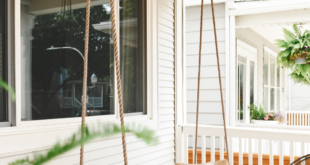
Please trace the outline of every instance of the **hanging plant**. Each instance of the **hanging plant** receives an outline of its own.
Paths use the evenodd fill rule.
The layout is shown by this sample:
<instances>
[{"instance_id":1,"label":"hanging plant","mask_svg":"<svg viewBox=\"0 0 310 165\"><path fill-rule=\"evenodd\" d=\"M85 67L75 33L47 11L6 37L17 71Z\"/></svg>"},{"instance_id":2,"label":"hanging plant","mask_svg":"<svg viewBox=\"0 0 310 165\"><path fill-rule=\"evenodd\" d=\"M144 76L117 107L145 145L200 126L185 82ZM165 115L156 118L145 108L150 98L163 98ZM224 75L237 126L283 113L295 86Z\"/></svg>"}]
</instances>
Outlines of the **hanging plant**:
<instances>
[{"instance_id":1,"label":"hanging plant","mask_svg":"<svg viewBox=\"0 0 310 165\"><path fill-rule=\"evenodd\" d=\"M310 49L310 40L309 42L310 35L310 31L308 30L304 30L306 31L302 34L300 30L296 24L294 24L293 27L294 32L292 32L283 27L283 31L285 39L286 40L277 39L275 45L280 49L284 49L278 54L277 61L278 65L280 65L284 67L288 67L292 68L296 65L306 65L309 63L310 59L310 53L309 55Z\"/></svg>"}]
</instances>

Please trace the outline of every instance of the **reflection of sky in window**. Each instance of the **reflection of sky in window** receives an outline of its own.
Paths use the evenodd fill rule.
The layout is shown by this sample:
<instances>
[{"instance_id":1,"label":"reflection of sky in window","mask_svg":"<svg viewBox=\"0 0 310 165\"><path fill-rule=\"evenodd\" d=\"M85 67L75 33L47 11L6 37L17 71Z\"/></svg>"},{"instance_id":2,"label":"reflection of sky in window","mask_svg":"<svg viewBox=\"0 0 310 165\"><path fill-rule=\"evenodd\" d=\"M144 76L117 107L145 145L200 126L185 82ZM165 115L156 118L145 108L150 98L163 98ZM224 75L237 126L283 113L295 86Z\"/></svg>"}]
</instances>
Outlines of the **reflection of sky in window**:
<instances>
[{"instance_id":1,"label":"reflection of sky in window","mask_svg":"<svg viewBox=\"0 0 310 165\"><path fill-rule=\"evenodd\" d=\"M111 10L110 4L103 4L103 8L104 6L106 10L109 14Z\"/></svg>"}]
</instances>

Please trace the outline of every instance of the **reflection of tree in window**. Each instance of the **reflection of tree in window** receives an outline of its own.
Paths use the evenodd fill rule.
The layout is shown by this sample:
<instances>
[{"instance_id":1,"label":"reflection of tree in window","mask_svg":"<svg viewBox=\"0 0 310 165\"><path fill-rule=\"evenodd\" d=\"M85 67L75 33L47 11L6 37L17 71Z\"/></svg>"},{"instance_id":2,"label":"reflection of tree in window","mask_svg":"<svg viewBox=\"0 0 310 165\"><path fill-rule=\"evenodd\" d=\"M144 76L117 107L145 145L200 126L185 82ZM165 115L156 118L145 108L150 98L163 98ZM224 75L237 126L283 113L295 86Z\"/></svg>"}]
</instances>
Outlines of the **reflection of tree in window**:
<instances>
[{"instance_id":1,"label":"reflection of tree in window","mask_svg":"<svg viewBox=\"0 0 310 165\"><path fill-rule=\"evenodd\" d=\"M72 10L72 19L70 19L70 14L66 13L64 17L62 12L35 16L34 27L32 30L32 66L32 89L33 105L40 112L33 111L32 115L32 119L41 119L67 117L72 117L80 107L75 106L70 109L64 107L64 96L66 91L72 91L72 84L76 84L75 92L75 96L80 95L79 84L81 84L83 75L83 60L76 52L69 50L63 50L47 51L46 49L53 45L55 47L70 46L76 48L84 53L84 48L85 8ZM92 73L96 74L102 84L113 84L113 71L113 67L111 70L111 59L112 55L111 48L111 34L95 30L91 25L90 28L89 37L89 54L88 81L90 81L90 77ZM90 25L101 22L110 20L110 14L103 5L91 7ZM109 102L114 100L107 100L108 96L104 96L105 104L99 110L106 110L111 108ZM80 97L76 97L77 101L81 101Z\"/></svg>"}]
</instances>

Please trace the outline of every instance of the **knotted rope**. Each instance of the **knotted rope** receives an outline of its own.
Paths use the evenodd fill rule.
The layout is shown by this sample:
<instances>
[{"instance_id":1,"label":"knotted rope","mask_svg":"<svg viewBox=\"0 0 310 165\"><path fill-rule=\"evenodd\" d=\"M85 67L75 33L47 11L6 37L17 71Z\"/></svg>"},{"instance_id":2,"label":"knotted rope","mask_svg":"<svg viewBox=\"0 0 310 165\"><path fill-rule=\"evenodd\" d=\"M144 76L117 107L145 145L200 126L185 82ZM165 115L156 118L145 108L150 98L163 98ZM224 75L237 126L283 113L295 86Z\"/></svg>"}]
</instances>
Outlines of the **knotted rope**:
<instances>
[{"instance_id":1,"label":"knotted rope","mask_svg":"<svg viewBox=\"0 0 310 165\"><path fill-rule=\"evenodd\" d=\"M111 11L112 27L113 32L114 50L114 54L116 70L117 81L117 85L118 97L120 113L120 118L122 130L122 140L123 150L124 164L127 165L128 165L127 154L126 144L125 131L124 122L123 109L122 94L121 81L119 56L118 45L117 30L116 21L114 0L110 0Z\"/></svg>"},{"instance_id":2,"label":"knotted rope","mask_svg":"<svg viewBox=\"0 0 310 165\"><path fill-rule=\"evenodd\" d=\"M88 54L89 36L89 27L90 9L90 4L91 0L87 0L86 13L86 17L85 24L86 22L85 31L85 35L84 54L84 63L83 82L83 90L82 109L82 119L81 134L81 138L84 138L85 134L85 118L86 104L87 86L87 82L88 64ZM84 151L84 145L81 145L80 152L80 165L83 165Z\"/></svg>"},{"instance_id":3,"label":"knotted rope","mask_svg":"<svg viewBox=\"0 0 310 165\"><path fill-rule=\"evenodd\" d=\"M203 23L203 6L204 0L202 0L201 3L201 15L200 22L200 34L199 53L198 80L197 96L197 100L196 119L196 124L195 143L195 147L194 162L192 163L197 163L197 144L198 128L198 124L199 104L200 88L201 62L201 57L202 43ZM225 138L227 153L227 159L229 163L229 158L228 143L227 139L226 122L223 97L222 87L221 76L219 60L218 47L217 39L216 26L215 20L214 7L213 0L211 0L212 13L213 23L214 32L215 42L216 51L217 61L218 71L220 90L221 98L222 112L224 128Z\"/></svg>"}]
</instances>

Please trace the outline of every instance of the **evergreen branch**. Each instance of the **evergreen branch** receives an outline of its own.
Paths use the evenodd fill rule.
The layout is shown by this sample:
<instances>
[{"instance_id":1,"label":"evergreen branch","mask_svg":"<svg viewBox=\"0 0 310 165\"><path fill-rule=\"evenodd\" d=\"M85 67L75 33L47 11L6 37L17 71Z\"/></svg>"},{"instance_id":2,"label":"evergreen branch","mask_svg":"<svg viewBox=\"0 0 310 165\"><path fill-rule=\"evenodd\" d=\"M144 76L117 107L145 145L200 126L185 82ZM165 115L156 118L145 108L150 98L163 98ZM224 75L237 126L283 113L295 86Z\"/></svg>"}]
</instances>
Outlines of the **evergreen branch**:
<instances>
[{"instance_id":1,"label":"evergreen branch","mask_svg":"<svg viewBox=\"0 0 310 165\"><path fill-rule=\"evenodd\" d=\"M42 165L42 164L47 162L58 156L67 152L79 146L87 143L97 138L101 138L108 137L113 135L120 134L123 130L128 133L132 133L137 137L141 139L145 142L150 145L154 145L158 144L159 141L157 137L155 137L155 133L154 131L149 129L150 128L140 126L131 128L132 127L127 127L124 129L124 127L121 127L115 124L107 124L109 125L104 125L100 128L94 128L94 129L90 131L89 127L85 126L85 138L81 137L81 129L77 132L69 139L63 144L59 143L59 142L54 145L46 154L35 154L33 160L31 160L27 157L24 159L18 160L12 163L9 164L12 165Z\"/></svg>"}]
</instances>

